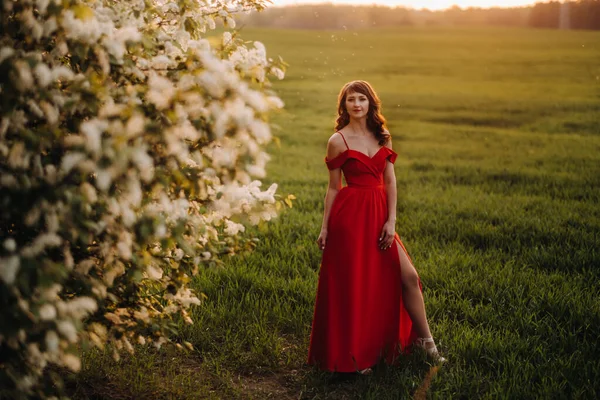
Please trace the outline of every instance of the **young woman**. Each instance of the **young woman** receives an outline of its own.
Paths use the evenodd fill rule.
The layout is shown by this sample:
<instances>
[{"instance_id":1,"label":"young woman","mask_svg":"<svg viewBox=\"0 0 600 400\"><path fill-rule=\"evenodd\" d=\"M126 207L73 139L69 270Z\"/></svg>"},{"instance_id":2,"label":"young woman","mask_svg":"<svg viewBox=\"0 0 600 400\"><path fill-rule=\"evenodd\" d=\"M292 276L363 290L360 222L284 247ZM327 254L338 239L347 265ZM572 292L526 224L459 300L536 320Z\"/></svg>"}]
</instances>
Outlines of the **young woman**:
<instances>
[{"instance_id":1,"label":"young woman","mask_svg":"<svg viewBox=\"0 0 600 400\"><path fill-rule=\"evenodd\" d=\"M392 149L391 136L385 128L385 120L380 111L380 101L370 84L364 81L352 81L343 86L338 97L338 113L336 131L328 141L325 162L329 170L329 184L325 199L323 222L317 245L323 251L309 348L308 363L329 371L371 373L371 369L382 357L389 364L393 364L399 352L409 352L412 346L422 347L437 362L446 361L438 352L427 322L420 279L403 244L395 231L397 191L393 164L398 156ZM342 188L342 170L347 185Z\"/></svg>"}]
</instances>

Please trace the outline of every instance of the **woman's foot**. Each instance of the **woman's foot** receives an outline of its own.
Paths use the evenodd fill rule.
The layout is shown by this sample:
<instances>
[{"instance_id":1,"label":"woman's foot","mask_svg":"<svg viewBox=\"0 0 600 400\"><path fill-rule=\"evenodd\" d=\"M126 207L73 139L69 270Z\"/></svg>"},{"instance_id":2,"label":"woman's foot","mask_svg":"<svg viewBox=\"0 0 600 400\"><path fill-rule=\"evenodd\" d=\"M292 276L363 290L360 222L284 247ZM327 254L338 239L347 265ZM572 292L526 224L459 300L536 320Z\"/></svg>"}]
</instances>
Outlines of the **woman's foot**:
<instances>
[{"instance_id":1,"label":"woman's foot","mask_svg":"<svg viewBox=\"0 0 600 400\"><path fill-rule=\"evenodd\" d=\"M361 375L371 375L373 372L372 368L365 368L367 369L360 370L357 372Z\"/></svg>"},{"instance_id":2,"label":"woman's foot","mask_svg":"<svg viewBox=\"0 0 600 400\"><path fill-rule=\"evenodd\" d=\"M419 347L425 350L428 356L436 362L441 363L447 362L446 358L442 357L438 351L434 341L432 337L426 338L417 338L415 341L415 346Z\"/></svg>"}]
</instances>

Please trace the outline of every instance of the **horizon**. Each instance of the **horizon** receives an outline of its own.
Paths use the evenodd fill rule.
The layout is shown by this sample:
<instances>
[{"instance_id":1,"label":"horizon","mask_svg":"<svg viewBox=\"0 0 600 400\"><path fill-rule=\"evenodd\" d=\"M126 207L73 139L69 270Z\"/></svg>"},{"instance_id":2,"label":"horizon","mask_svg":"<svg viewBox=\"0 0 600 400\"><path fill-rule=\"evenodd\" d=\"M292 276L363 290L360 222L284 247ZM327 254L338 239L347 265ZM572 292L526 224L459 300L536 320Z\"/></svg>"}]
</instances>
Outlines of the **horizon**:
<instances>
[{"instance_id":1,"label":"horizon","mask_svg":"<svg viewBox=\"0 0 600 400\"><path fill-rule=\"evenodd\" d=\"M312 0L272 0L272 6L281 7L297 5L322 4L347 5L363 6L376 5L392 7L404 7L417 10L426 9L433 11L445 10L457 5L460 9L472 8L508 8L532 6L536 3L545 2L546 0L542 1L528 0L374 0L348 0L334 1Z\"/></svg>"}]
</instances>

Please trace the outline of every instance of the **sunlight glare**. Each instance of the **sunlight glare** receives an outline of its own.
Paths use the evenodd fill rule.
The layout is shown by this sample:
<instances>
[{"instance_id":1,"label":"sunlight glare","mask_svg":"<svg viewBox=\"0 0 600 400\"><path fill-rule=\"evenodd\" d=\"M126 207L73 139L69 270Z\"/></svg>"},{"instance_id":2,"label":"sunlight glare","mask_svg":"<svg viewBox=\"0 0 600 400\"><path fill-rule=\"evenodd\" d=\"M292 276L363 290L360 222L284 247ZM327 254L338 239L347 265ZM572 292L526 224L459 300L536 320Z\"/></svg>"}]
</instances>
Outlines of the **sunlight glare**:
<instances>
[{"instance_id":1,"label":"sunlight glare","mask_svg":"<svg viewBox=\"0 0 600 400\"><path fill-rule=\"evenodd\" d=\"M417 9L426 8L432 10L440 10L449 8L456 5L462 8L475 7L485 8L496 7L503 7L505 8L532 5L537 2L542 1L528 0L348 0L334 1L312 0L272 0L272 5L277 6L324 3L362 5L367 5L376 4L390 6L402 6Z\"/></svg>"}]
</instances>

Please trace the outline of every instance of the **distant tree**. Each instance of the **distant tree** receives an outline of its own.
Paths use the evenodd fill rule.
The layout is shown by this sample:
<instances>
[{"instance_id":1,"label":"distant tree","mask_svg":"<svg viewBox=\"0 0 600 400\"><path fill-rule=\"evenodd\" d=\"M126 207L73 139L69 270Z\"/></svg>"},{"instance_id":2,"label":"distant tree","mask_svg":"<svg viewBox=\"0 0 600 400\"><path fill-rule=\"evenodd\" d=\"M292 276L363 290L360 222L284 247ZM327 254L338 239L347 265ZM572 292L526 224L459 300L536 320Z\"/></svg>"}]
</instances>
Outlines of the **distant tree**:
<instances>
[{"instance_id":1,"label":"distant tree","mask_svg":"<svg viewBox=\"0 0 600 400\"><path fill-rule=\"evenodd\" d=\"M561 6L560 2L556 1L552 1L547 3L536 3L533 8L531 12L529 23L530 26L538 28L558 28L559 24L560 6Z\"/></svg>"},{"instance_id":2,"label":"distant tree","mask_svg":"<svg viewBox=\"0 0 600 400\"><path fill-rule=\"evenodd\" d=\"M240 23L255 26L264 26L301 29L363 29L373 27L400 26L412 24L410 13L408 9L401 7L392 8L383 6L363 6L335 5L328 3L327 4L301 5L267 9L260 13L254 12L239 18Z\"/></svg>"},{"instance_id":3,"label":"distant tree","mask_svg":"<svg viewBox=\"0 0 600 400\"><path fill-rule=\"evenodd\" d=\"M335 5L330 3L309 5L302 5L272 8L260 13L254 12L239 19L241 23L253 26L266 26L284 28L309 29L361 29L381 27L419 25L428 26L456 25L461 26L501 26L551 28L559 28L561 2L553 1L548 3L537 3L534 7L496 8L462 8L455 6L445 10L433 11L426 9L418 10L400 7L393 8L378 5L366 6ZM581 0L569 2L570 15L569 24L572 29L600 29L600 0Z\"/></svg>"},{"instance_id":4,"label":"distant tree","mask_svg":"<svg viewBox=\"0 0 600 400\"><path fill-rule=\"evenodd\" d=\"M574 29L585 29L600 30L600 0L582 0L575 2L571 2L570 7L571 27Z\"/></svg>"},{"instance_id":5,"label":"distant tree","mask_svg":"<svg viewBox=\"0 0 600 400\"><path fill-rule=\"evenodd\" d=\"M572 29L585 29L600 30L600 0L580 0L568 2L569 8L569 24ZM561 3L557 1L553 1L548 3L536 3L533 8L529 20L529 25L533 27L542 28L558 28L560 20Z\"/></svg>"}]
</instances>

